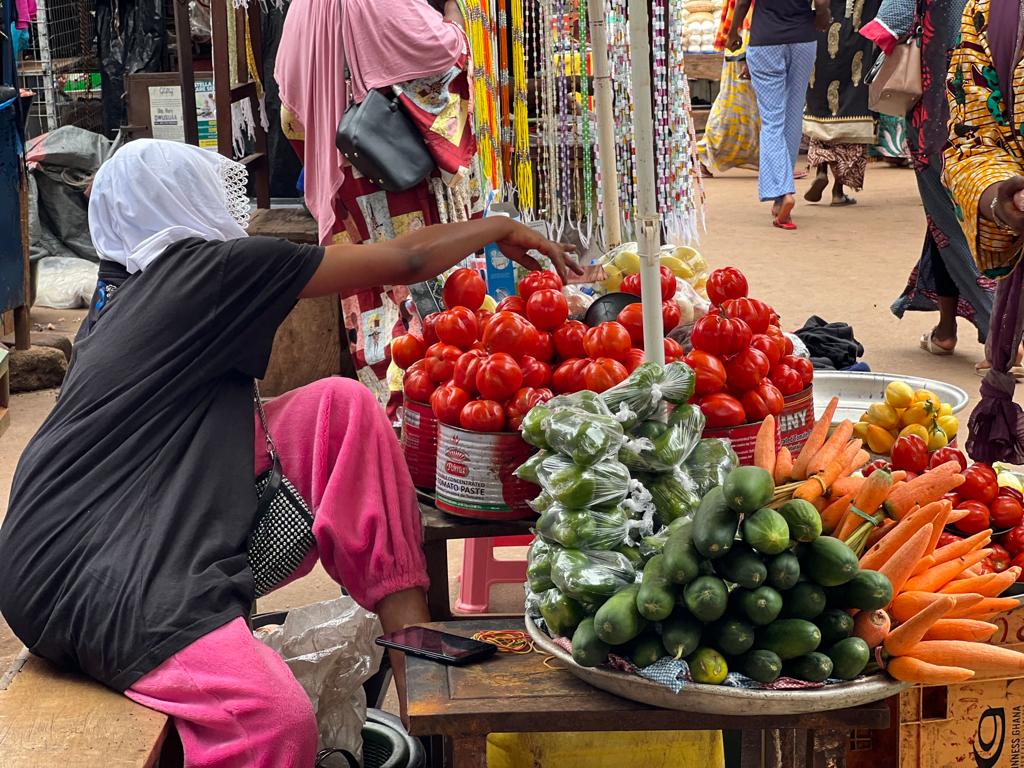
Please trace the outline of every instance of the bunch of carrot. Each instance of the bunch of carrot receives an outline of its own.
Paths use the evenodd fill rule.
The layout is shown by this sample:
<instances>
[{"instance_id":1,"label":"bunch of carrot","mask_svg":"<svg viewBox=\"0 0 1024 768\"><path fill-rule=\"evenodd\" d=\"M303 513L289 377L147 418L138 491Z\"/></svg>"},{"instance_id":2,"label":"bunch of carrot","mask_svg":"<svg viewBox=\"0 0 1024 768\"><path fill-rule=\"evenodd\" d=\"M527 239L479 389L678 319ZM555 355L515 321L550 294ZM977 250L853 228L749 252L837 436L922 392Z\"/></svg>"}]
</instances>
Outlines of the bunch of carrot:
<instances>
[{"instance_id":1,"label":"bunch of carrot","mask_svg":"<svg viewBox=\"0 0 1024 768\"><path fill-rule=\"evenodd\" d=\"M998 597L1018 578L1021 568L1013 567L1004 572L975 576L972 569L991 553L989 530L936 549L940 533L955 514L949 501L944 499L910 507L891 528L888 534L866 551L860 559L860 568L876 570L887 576L892 584L894 597L886 611L895 629L868 640L871 646L881 641L887 658L886 669L898 680L922 684L952 684L980 675L1009 677L1024 674L1024 653L985 643L998 628L988 621L996 615L1019 606L1017 599ZM884 620L872 624L875 631Z\"/></svg>"}]
</instances>

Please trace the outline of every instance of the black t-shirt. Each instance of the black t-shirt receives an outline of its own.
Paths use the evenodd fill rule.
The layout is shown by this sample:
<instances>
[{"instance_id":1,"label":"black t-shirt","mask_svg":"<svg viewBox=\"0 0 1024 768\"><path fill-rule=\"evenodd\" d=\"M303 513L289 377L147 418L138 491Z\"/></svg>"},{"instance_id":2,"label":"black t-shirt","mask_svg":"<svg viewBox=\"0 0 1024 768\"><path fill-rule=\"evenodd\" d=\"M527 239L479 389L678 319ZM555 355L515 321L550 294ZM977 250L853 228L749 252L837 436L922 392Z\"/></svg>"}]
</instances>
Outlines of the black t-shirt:
<instances>
[{"instance_id":1,"label":"black t-shirt","mask_svg":"<svg viewBox=\"0 0 1024 768\"><path fill-rule=\"evenodd\" d=\"M0 609L14 632L33 652L65 667L79 669L121 691L188 644L249 610L253 596L252 575L247 565L246 544L255 516L253 379L265 373L275 333L323 258L323 249L270 238L250 238L226 242L192 239L173 244L144 271L124 280L77 342L67 377L54 409L25 450L16 472L7 515L0 533Z\"/></svg>"},{"instance_id":2,"label":"black t-shirt","mask_svg":"<svg viewBox=\"0 0 1024 768\"><path fill-rule=\"evenodd\" d=\"M811 0L755 0L750 29L749 46L764 46L811 42L816 41L816 32L814 23L815 13Z\"/></svg>"}]
</instances>

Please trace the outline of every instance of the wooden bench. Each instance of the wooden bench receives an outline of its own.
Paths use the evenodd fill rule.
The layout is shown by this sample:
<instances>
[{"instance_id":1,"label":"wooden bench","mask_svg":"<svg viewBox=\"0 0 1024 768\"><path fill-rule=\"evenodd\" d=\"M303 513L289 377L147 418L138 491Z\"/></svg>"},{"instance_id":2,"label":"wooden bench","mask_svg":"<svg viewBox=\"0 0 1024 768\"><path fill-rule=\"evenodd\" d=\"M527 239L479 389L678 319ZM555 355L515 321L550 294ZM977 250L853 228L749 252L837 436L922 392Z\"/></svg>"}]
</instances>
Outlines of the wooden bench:
<instances>
[{"instance_id":1,"label":"wooden bench","mask_svg":"<svg viewBox=\"0 0 1024 768\"><path fill-rule=\"evenodd\" d=\"M141 706L121 695L80 675L61 672L47 662L31 655L24 649L0 680L0 763L6 768L37 768L43 764L66 768L150 768L159 764L160 768L181 766L180 749L167 716Z\"/></svg>"}]
</instances>

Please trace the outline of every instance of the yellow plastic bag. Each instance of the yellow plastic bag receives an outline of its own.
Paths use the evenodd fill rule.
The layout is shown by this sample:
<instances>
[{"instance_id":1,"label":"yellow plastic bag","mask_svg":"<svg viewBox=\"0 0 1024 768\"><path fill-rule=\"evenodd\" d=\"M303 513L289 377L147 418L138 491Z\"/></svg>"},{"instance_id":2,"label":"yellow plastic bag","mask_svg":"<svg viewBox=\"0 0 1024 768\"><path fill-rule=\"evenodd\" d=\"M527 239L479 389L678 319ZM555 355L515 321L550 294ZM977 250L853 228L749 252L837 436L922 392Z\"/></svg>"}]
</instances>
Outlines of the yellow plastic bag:
<instances>
[{"instance_id":1,"label":"yellow plastic bag","mask_svg":"<svg viewBox=\"0 0 1024 768\"><path fill-rule=\"evenodd\" d=\"M636 731L632 732L617 732L513 733L499 733L488 735L487 768L535 768L539 766L557 766L561 768L678 768L682 766L700 766L704 768L724 768L724 750L721 731Z\"/></svg>"}]
</instances>

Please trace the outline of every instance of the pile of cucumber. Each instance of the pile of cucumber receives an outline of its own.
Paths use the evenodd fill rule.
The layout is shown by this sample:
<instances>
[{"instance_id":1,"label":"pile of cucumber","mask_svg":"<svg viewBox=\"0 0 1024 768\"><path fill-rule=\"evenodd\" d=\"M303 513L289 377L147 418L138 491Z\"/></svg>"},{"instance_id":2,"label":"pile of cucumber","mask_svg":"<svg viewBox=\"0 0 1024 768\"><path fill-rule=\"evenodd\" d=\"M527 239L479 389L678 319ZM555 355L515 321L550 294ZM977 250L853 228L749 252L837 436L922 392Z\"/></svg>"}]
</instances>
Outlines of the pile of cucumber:
<instances>
[{"instance_id":1,"label":"pile of cucumber","mask_svg":"<svg viewBox=\"0 0 1024 768\"><path fill-rule=\"evenodd\" d=\"M640 543L636 582L622 586L607 598L585 605L562 594L550 596L540 609L552 633L571 637L574 660L585 667L603 664L610 652L629 658L640 669L667 657L687 660L694 682L720 684L731 670L766 685L783 676L814 682L855 679L867 669L871 655L867 643L853 635L853 612L883 608L892 600L892 586L882 573L860 569L856 555L841 540L821 535L821 516L814 506L801 500L790 500L777 509L768 508L776 489L769 473L754 467L735 467L722 484L705 493L692 517L675 518L662 532Z\"/></svg>"}]
</instances>

